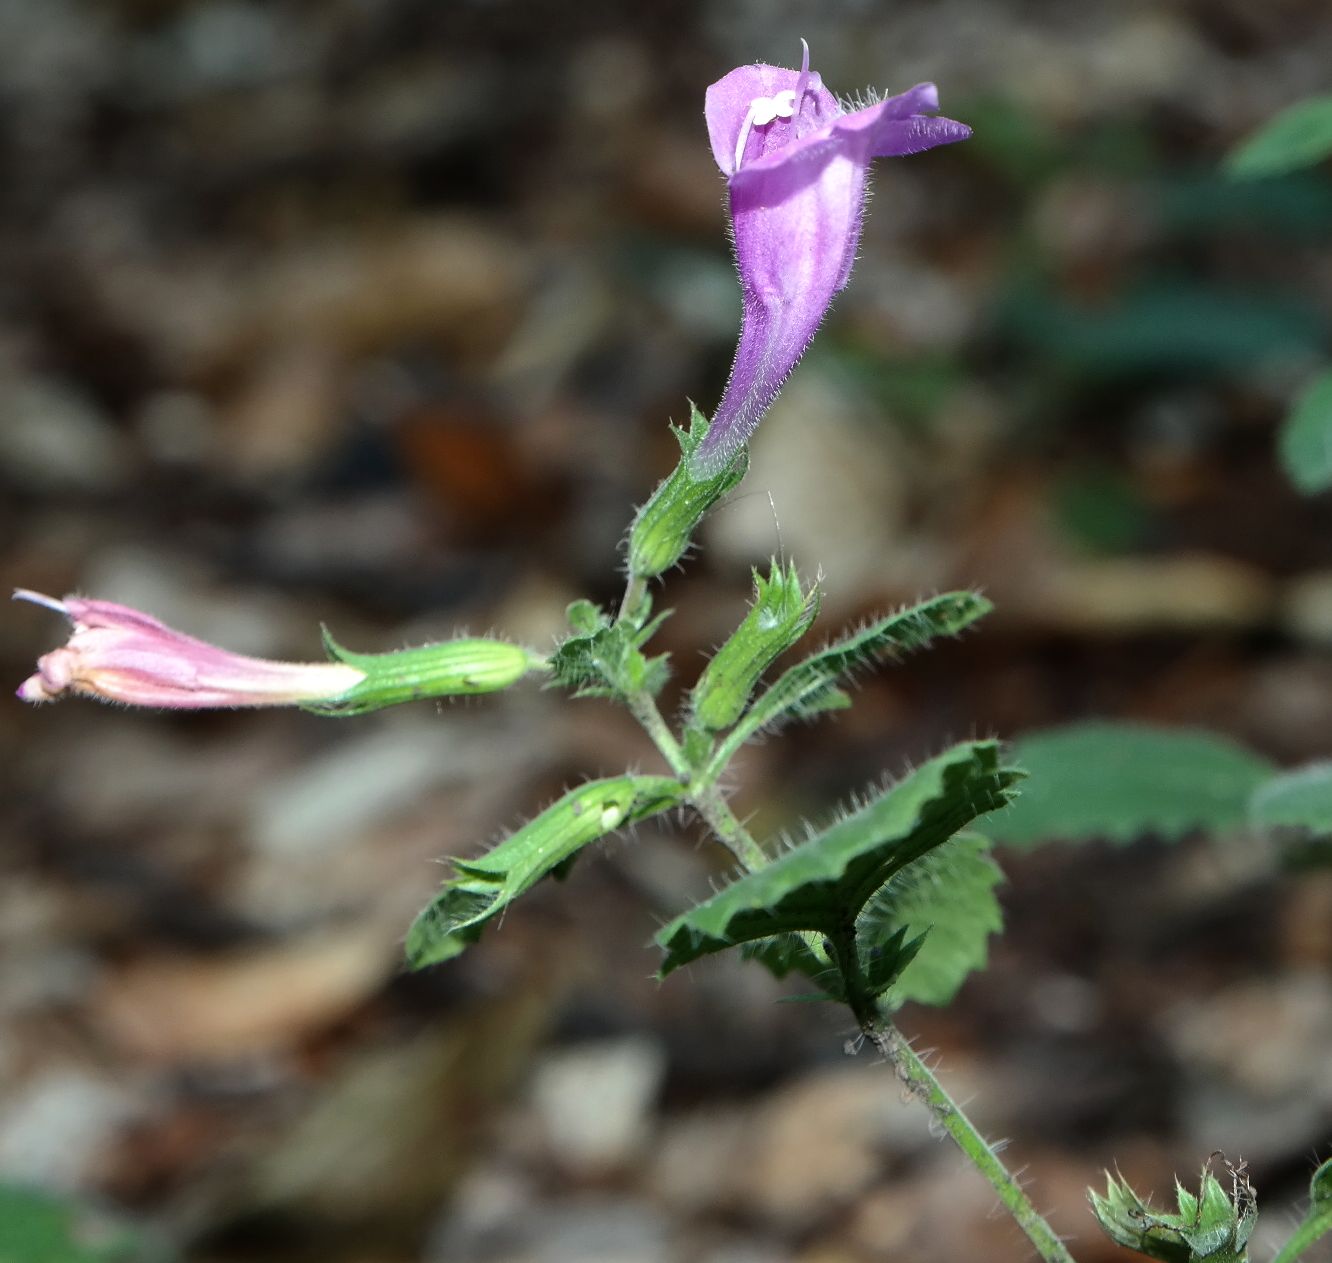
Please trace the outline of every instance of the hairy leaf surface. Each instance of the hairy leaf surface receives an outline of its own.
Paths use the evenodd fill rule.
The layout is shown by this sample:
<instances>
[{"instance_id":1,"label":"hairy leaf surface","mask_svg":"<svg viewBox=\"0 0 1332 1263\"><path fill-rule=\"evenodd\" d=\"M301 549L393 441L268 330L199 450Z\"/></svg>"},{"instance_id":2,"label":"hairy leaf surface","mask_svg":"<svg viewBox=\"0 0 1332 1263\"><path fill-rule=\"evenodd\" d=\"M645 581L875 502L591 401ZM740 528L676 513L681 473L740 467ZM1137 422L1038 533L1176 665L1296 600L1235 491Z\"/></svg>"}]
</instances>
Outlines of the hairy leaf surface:
<instances>
[{"instance_id":1,"label":"hairy leaf surface","mask_svg":"<svg viewBox=\"0 0 1332 1263\"><path fill-rule=\"evenodd\" d=\"M1223 829L1244 823L1253 791L1273 774L1273 765L1228 740L1204 731L1157 728L1137 723L1095 722L1074 724L1033 734L1015 742L1015 755L1029 775L1015 804L979 823L979 829L996 841L1014 845L1029 845L1056 839L1106 838L1124 843L1149 833L1173 840L1196 828Z\"/></svg>"},{"instance_id":2,"label":"hairy leaf surface","mask_svg":"<svg viewBox=\"0 0 1332 1263\"><path fill-rule=\"evenodd\" d=\"M662 976L700 956L756 940L806 930L831 938L846 936L870 897L903 868L941 844L977 816L1005 803L1020 772L1001 763L997 741L976 741L954 747L757 872L744 877L668 925L656 938L666 953Z\"/></svg>"}]
</instances>

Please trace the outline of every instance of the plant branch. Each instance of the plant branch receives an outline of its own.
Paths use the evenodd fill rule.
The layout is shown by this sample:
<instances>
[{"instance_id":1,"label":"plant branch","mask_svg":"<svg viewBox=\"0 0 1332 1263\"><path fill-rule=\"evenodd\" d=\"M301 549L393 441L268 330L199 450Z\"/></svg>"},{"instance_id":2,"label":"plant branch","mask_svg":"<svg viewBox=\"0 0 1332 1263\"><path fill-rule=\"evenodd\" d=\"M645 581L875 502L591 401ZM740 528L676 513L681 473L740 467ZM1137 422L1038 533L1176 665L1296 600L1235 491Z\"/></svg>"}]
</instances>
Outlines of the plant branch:
<instances>
[{"instance_id":1,"label":"plant branch","mask_svg":"<svg viewBox=\"0 0 1332 1263\"><path fill-rule=\"evenodd\" d=\"M1306 1250L1325 1234L1332 1230L1332 1214L1320 1216L1310 1216L1300 1225L1274 1258L1272 1263L1293 1263L1303 1255Z\"/></svg>"},{"instance_id":2,"label":"plant branch","mask_svg":"<svg viewBox=\"0 0 1332 1263\"><path fill-rule=\"evenodd\" d=\"M1074 1263L1073 1258L1061 1240L1023 1191L1017 1180L943 1087L933 1073L893 1024L882 1016L864 1026L866 1034L886 1060L891 1063L913 1094L926 1105L939 1123L988 1182L1046 1263Z\"/></svg>"}]
</instances>

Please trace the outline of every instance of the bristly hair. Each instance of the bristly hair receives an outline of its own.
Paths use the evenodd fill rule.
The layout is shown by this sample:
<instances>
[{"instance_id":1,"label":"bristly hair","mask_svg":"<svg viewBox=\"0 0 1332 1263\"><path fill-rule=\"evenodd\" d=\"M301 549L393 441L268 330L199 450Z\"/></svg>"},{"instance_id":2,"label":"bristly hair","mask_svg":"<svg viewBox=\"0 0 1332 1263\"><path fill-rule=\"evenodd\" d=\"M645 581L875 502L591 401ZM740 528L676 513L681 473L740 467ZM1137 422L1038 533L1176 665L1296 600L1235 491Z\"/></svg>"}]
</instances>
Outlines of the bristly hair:
<instances>
[{"instance_id":1,"label":"bristly hair","mask_svg":"<svg viewBox=\"0 0 1332 1263\"><path fill-rule=\"evenodd\" d=\"M837 104L844 113L850 113L879 104L884 98L883 91L873 86L868 86L851 94L837 97Z\"/></svg>"}]
</instances>

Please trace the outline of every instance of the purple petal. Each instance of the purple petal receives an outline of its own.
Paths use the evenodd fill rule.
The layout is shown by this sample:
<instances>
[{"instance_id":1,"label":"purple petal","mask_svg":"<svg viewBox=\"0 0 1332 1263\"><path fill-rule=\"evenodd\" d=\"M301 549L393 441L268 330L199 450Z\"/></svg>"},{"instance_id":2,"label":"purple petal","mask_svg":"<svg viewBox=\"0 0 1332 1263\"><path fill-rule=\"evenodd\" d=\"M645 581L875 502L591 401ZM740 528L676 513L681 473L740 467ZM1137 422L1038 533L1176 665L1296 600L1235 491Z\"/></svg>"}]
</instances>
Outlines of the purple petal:
<instances>
[{"instance_id":1,"label":"purple petal","mask_svg":"<svg viewBox=\"0 0 1332 1263\"><path fill-rule=\"evenodd\" d=\"M713 156L724 175L734 175L737 144L754 100L796 90L801 71L763 64L738 67L710 86L705 95L705 114ZM834 96L824 88L818 73L810 73L797 118L789 122L780 119L764 127L754 129L755 140L751 140L746 150L746 166L755 158L779 148L840 116L841 110Z\"/></svg>"}]
</instances>

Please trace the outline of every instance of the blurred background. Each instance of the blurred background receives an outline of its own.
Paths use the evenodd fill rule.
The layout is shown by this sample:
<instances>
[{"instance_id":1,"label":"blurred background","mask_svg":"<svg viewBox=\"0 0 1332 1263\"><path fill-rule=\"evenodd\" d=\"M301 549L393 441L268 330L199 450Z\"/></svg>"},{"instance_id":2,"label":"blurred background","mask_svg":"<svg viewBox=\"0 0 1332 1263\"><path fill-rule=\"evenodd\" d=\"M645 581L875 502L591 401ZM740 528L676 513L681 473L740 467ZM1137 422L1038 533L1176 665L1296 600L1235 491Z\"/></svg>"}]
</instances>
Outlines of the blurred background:
<instances>
[{"instance_id":1,"label":"blurred background","mask_svg":"<svg viewBox=\"0 0 1332 1263\"><path fill-rule=\"evenodd\" d=\"M980 584L999 608L978 632L866 681L853 711L746 752L735 801L767 835L956 739L1095 715L1210 726L1288 764L1332 751L1332 508L1289 487L1272 450L1285 405L1328 348L1332 182L1327 171L1239 186L1217 174L1227 149L1282 106L1328 86L1332 17L1325 0L931 0L629 5L528 0L0 0L0 584L125 601L239 652L314 659L322 621L349 647L372 651L493 628L546 648L574 596L615 599L621 531L675 455L665 423L721 396L740 308L701 110L705 86L741 62L797 62L801 35L834 91L939 82L946 112L976 128L969 143L879 167L855 279L756 438L748 481L706 526L701 554L661 595L677 613L663 634L683 685L742 614L751 568L779 549L826 580L821 632L928 591ZM650 934L723 871L694 826L642 829L527 897L463 959L416 977L400 972L400 939L454 854L472 854L577 779L656 758L620 713L524 687L504 696L335 723L295 713L156 716L74 703L35 710L0 699L0 1177L70 1197L88 1257L286 1263L1021 1261L1029 1247L885 1070L845 1056L846 1021L829 1007L776 1003L790 988L721 958L656 984ZM1110 1259L1082 1199L1107 1165L1160 1194L1217 1148L1249 1160L1263 1210L1255 1252L1269 1256L1332 1133L1332 880L1277 871L1259 839L1238 837L1004 853L1007 932L952 1008L901 1016L1009 1156L1082 1262ZM0 660L12 690L66 631L54 614L16 604L0 623Z\"/></svg>"}]
</instances>

